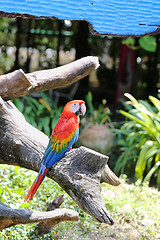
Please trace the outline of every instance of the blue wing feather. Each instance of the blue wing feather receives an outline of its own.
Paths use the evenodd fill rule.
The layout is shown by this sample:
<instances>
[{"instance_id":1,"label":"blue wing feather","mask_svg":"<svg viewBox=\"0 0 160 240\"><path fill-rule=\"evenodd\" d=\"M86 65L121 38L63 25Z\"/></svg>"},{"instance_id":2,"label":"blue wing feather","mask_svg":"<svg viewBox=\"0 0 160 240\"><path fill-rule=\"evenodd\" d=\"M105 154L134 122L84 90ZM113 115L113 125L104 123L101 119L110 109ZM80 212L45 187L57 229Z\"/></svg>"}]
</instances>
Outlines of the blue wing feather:
<instances>
[{"instance_id":1,"label":"blue wing feather","mask_svg":"<svg viewBox=\"0 0 160 240\"><path fill-rule=\"evenodd\" d=\"M68 137L65 139L59 137L58 132L57 133L57 134L53 133L51 138L49 142L45 152L44 155L39 172L37 177L32 185L31 189L30 189L28 194L25 199L26 200L31 200L33 197L38 188L43 181L47 173L48 169L52 167L56 162L60 160L65 153L69 151L74 143L77 142L79 134L79 129L78 126L75 130L70 133L70 135L65 135L65 134L63 135ZM65 129L63 125L62 124L61 132L62 136L65 131ZM69 125L69 120L68 123ZM62 139L61 141L59 140Z\"/></svg>"},{"instance_id":2,"label":"blue wing feather","mask_svg":"<svg viewBox=\"0 0 160 240\"><path fill-rule=\"evenodd\" d=\"M52 147L50 147L54 144L55 145L60 144L62 143L57 143L56 141L52 142L52 140L51 139L48 145L44 154L43 160L42 163L43 169L45 164L46 169L47 168L51 168L53 165L54 164L61 159L64 154L69 151L73 144L77 142L79 135L79 128L75 128L77 129L75 130L73 138L68 142L67 141L67 145L63 148L62 147L62 151L56 152L56 146ZM53 149L55 150L52 150Z\"/></svg>"}]
</instances>

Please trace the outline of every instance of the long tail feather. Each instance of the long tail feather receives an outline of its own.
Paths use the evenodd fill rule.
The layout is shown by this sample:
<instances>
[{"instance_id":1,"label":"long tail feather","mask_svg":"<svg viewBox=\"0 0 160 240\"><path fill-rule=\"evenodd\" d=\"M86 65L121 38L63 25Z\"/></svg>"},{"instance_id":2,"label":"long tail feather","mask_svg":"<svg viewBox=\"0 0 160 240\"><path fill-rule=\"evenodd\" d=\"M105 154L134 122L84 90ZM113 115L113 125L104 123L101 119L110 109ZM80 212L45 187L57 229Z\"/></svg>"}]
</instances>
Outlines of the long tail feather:
<instances>
[{"instance_id":1,"label":"long tail feather","mask_svg":"<svg viewBox=\"0 0 160 240\"><path fill-rule=\"evenodd\" d=\"M49 168L46 168L43 174L40 172L37 177L33 183L31 188L28 193L24 201L28 201L26 200L30 201L33 197L37 190L39 186L42 182L47 173L48 169Z\"/></svg>"}]
</instances>

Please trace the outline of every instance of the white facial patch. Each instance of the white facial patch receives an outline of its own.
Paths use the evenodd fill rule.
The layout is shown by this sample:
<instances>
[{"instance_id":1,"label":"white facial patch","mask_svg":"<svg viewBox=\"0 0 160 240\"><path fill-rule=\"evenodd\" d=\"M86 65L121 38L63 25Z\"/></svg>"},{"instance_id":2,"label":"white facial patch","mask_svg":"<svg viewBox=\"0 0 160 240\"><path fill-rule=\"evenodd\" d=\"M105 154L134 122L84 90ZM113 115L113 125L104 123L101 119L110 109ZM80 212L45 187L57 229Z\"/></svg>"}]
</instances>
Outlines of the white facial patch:
<instances>
[{"instance_id":1,"label":"white facial patch","mask_svg":"<svg viewBox=\"0 0 160 240\"><path fill-rule=\"evenodd\" d=\"M72 103L71 106L71 110L74 114L75 113L79 110L79 103Z\"/></svg>"},{"instance_id":2,"label":"white facial patch","mask_svg":"<svg viewBox=\"0 0 160 240\"><path fill-rule=\"evenodd\" d=\"M84 115L86 112L86 107L84 103L81 105L82 114Z\"/></svg>"}]
</instances>

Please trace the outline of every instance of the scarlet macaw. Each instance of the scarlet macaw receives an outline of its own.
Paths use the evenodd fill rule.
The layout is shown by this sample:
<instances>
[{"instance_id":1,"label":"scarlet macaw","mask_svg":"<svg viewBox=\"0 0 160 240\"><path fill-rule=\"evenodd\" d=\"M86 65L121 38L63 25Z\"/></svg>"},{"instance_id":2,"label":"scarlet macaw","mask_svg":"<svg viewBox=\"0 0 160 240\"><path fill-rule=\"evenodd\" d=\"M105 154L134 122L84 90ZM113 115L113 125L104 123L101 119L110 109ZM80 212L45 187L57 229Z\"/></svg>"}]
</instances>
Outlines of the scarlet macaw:
<instances>
[{"instance_id":1,"label":"scarlet macaw","mask_svg":"<svg viewBox=\"0 0 160 240\"><path fill-rule=\"evenodd\" d=\"M69 102L65 105L65 106L62 112L61 116L52 133L50 139L49 143L45 151L39 172L37 177L32 185L31 189L30 189L28 194L25 199L26 200L30 200L32 199L40 184L41 184L47 173L48 169L50 169L55 163L61 159L63 155L71 149L73 144L77 142L79 134L79 123L80 121L79 116L84 115L86 111L86 109L85 102L81 100L74 100Z\"/></svg>"}]
</instances>

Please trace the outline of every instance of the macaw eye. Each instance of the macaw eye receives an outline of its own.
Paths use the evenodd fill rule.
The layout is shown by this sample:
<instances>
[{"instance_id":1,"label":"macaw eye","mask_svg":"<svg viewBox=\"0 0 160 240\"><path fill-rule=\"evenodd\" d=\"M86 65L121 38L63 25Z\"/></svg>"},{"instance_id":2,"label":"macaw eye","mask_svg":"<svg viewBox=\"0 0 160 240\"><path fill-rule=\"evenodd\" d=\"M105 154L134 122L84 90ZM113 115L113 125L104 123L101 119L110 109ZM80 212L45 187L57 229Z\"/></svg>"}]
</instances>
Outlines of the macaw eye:
<instances>
[{"instance_id":1,"label":"macaw eye","mask_svg":"<svg viewBox=\"0 0 160 240\"><path fill-rule=\"evenodd\" d=\"M73 113L74 111L74 113L78 110L79 104L75 103L73 103L72 105L71 103L71 109Z\"/></svg>"}]
</instances>

